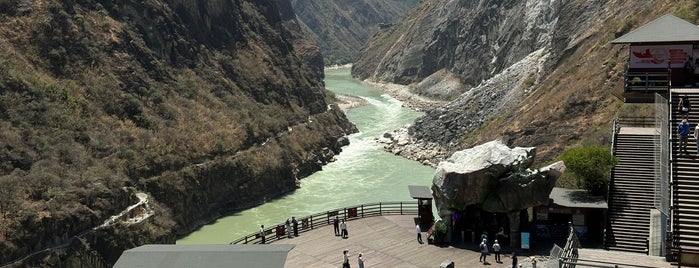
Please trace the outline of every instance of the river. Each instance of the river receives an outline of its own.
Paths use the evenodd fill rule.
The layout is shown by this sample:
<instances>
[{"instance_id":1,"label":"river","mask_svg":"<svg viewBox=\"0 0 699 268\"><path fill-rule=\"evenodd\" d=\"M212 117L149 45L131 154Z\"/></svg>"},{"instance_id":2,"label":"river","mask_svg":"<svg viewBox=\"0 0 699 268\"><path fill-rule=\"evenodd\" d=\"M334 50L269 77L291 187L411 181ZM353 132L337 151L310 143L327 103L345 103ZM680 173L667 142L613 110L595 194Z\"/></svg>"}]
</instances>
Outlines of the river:
<instances>
[{"instance_id":1,"label":"river","mask_svg":"<svg viewBox=\"0 0 699 268\"><path fill-rule=\"evenodd\" d=\"M402 103L376 88L361 83L350 76L350 67L338 69L326 69L325 87L336 93L359 96L367 100L368 105L351 109L347 113L348 118L357 126L360 132L349 136L350 144L345 146L334 162L324 166L323 170L301 180L301 187L288 195L253 208L241 211L221 218L178 240L176 244L226 244L234 240L257 231L260 225L273 226L293 216L301 217L333 209L366 203L393 201L411 201L407 185L431 185L435 169L384 151L381 145L374 140L386 131L396 129L416 119L421 113L402 107Z\"/></svg>"}]
</instances>

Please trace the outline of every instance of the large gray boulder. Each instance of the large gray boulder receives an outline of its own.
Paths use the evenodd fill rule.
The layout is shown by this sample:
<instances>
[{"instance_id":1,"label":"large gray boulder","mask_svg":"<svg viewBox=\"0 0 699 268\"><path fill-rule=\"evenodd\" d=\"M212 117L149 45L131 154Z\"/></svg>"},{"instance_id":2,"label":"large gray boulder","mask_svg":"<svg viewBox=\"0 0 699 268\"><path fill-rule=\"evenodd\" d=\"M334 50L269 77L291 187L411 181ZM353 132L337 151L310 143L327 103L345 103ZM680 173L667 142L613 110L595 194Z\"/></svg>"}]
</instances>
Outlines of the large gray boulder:
<instances>
[{"instance_id":1,"label":"large gray boulder","mask_svg":"<svg viewBox=\"0 0 699 268\"><path fill-rule=\"evenodd\" d=\"M520 147L510 148L501 141L496 140L468 149L456 152L449 158L439 164L433 180L432 188L436 206L442 216L448 215L455 210L465 210L468 205L479 205L484 211L506 213L514 212L531 207L548 203L549 195L557 179L566 168L562 161L537 170L528 169L535 155L535 148L531 147L525 148Z\"/></svg>"}]
</instances>

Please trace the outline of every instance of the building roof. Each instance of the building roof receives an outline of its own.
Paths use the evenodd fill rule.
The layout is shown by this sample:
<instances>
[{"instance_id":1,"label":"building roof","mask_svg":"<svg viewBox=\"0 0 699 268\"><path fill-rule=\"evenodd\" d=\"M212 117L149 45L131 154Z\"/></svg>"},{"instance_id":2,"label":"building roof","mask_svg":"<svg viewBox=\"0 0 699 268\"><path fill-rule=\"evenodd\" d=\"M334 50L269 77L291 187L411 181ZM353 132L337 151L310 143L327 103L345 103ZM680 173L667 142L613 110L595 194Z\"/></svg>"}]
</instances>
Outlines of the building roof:
<instances>
[{"instance_id":1,"label":"building roof","mask_svg":"<svg viewBox=\"0 0 699 268\"><path fill-rule=\"evenodd\" d=\"M115 268L154 267L180 268L181 267L228 267L265 268L284 267L287 255L294 245L272 244L267 244L263 245L146 245L124 251L114 266Z\"/></svg>"},{"instance_id":2,"label":"building roof","mask_svg":"<svg viewBox=\"0 0 699 268\"><path fill-rule=\"evenodd\" d=\"M411 198L416 199L433 199L432 194L430 188L426 186L410 185L408 186L411 197Z\"/></svg>"},{"instance_id":3,"label":"building roof","mask_svg":"<svg viewBox=\"0 0 699 268\"><path fill-rule=\"evenodd\" d=\"M656 43L679 42L686 42L699 41L699 27L691 23L670 14L666 14L612 41L612 44L639 43Z\"/></svg>"},{"instance_id":4,"label":"building roof","mask_svg":"<svg viewBox=\"0 0 699 268\"><path fill-rule=\"evenodd\" d=\"M548 198L552 199L554 204L565 207L574 208L601 208L605 209L608 208L608 203L604 200L604 196L595 196L591 195L588 191L584 190L576 189L571 189L559 188L555 187L551 192Z\"/></svg>"}]
</instances>

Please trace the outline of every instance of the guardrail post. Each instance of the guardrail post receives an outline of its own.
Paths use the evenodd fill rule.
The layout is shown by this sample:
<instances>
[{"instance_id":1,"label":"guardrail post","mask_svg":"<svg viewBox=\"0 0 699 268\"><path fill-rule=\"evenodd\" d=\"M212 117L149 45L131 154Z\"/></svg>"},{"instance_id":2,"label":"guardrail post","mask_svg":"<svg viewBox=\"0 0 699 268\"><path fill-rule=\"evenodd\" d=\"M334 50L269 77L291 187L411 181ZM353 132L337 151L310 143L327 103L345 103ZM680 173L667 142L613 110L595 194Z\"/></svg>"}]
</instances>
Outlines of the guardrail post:
<instances>
[{"instance_id":1,"label":"guardrail post","mask_svg":"<svg viewBox=\"0 0 699 268\"><path fill-rule=\"evenodd\" d=\"M364 218L364 206L362 203L361 208L361 218Z\"/></svg>"}]
</instances>

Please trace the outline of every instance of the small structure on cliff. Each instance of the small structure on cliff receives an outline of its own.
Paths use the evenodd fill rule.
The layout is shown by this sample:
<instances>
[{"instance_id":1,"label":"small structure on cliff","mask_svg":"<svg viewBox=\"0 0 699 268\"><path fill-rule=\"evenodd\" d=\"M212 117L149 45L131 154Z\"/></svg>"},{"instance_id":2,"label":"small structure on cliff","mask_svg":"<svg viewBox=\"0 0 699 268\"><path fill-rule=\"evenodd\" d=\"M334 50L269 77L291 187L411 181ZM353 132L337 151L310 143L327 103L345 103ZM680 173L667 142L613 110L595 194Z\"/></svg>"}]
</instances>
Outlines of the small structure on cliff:
<instances>
[{"instance_id":1,"label":"small structure on cliff","mask_svg":"<svg viewBox=\"0 0 699 268\"><path fill-rule=\"evenodd\" d=\"M522 211L537 206L549 204L549 196L557 180L565 169L565 165L560 161L540 169L533 170L529 168L535 156L535 148L510 148L501 141L496 140L468 149L456 152L449 158L438 165L433 181L432 189L435 203L441 217L450 225L448 239L469 236L473 242L484 233L490 238L489 242L499 237L502 244L508 240L511 247L519 247L520 224L528 215Z\"/></svg>"}]
</instances>

